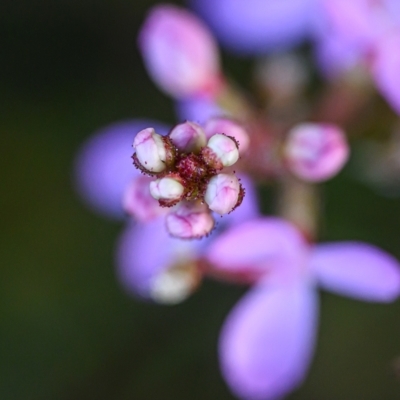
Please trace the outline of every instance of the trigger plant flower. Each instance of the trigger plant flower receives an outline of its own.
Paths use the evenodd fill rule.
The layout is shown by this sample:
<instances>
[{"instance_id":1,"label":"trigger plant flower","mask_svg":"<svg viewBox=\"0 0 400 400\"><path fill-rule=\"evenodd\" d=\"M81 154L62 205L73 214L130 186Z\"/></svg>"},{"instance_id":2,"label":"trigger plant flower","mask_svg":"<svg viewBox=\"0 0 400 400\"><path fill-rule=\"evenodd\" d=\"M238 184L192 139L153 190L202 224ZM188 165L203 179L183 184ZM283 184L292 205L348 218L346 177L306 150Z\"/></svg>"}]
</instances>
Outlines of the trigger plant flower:
<instances>
[{"instance_id":1,"label":"trigger plant flower","mask_svg":"<svg viewBox=\"0 0 400 400\"><path fill-rule=\"evenodd\" d=\"M393 257L372 245L356 242L342 242L311 245L306 242L300 232L293 225L280 218L261 218L233 227L218 237L208 248L205 255L217 275L244 278L253 286L228 315L222 330L219 343L220 362L223 374L231 390L241 398L248 400L269 399L280 399L301 384L305 377L311 362L316 340L319 309L317 287L361 300L375 302L391 302L400 295L400 263Z\"/></svg>"},{"instance_id":2,"label":"trigger plant flower","mask_svg":"<svg viewBox=\"0 0 400 400\"><path fill-rule=\"evenodd\" d=\"M147 71L157 86L173 99L181 122L171 127L152 121L131 120L106 127L88 139L78 154L75 165L75 187L88 205L98 213L126 221L116 247L115 262L118 279L125 290L143 299L165 304L177 304L192 295L206 275L252 286L227 317L220 336L219 353L222 372L232 393L245 400L279 400L301 384L311 363L317 335L319 305L317 289L322 288L361 300L376 302L391 302L400 295L400 265L396 259L374 246L356 242L316 244L320 197L315 185L333 177L343 168L351 153L343 125L351 121L336 115L357 109L349 92L354 87L347 82L329 83L317 101L306 98L308 80L294 73L291 80L286 79L285 71L296 71L299 64L306 69L308 64L277 55L275 67L268 69L268 59L257 65L257 98L254 102L223 74L215 39L205 23L197 16L182 8L171 5L159 5L151 9L140 31L138 41ZM314 40L320 69L328 78L360 64L366 66L376 85L395 110L399 108L399 41L400 11L396 0L371 1L367 0L190 0L193 6L227 47L242 54L257 55L288 49L306 39ZM279 218L260 217L252 178L278 189Z\"/></svg>"}]
</instances>

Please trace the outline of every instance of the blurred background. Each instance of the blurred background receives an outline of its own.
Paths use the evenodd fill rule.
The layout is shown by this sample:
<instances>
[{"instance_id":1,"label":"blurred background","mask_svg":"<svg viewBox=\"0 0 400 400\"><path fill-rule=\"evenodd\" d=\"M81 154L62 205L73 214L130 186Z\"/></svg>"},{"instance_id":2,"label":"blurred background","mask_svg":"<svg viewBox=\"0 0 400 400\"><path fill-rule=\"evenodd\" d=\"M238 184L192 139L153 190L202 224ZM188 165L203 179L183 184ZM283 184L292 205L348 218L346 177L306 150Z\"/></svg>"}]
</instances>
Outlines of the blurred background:
<instances>
[{"instance_id":1,"label":"blurred background","mask_svg":"<svg viewBox=\"0 0 400 400\"><path fill-rule=\"evenodd\" d=\"M220 327L227 313L246 289L208 280L195 295L181 305L169 307L147 304L127 295L118 285L114 271L114 244L123 224L106 220L87 209L73 190L72 165L77 149L92 132L114 121L138 117L152 118L169 123L175 122L172 102L157 89L147 76L136 46L136 35L147 11L156 1L134 0L2 0L0 7L0 46L2 55L0 66L1 203L0 332L0 400L81 400L99 399L122 400L233 399L220 376L217 355L217 343ZM311 371L303 386L288 398L314 400L395 400L400 398L400 301L390 306L370 304L322 293L320 335ZM348 167L341 175L323 186L325 203L324 240L354 239L372 242L400 258L400 198L382 198L371 189L355 181ZM223 54L226 72L245 86L251 62ZM271 190L260 189L265 213L271 212Z\"/></svg>"}]
</instances>

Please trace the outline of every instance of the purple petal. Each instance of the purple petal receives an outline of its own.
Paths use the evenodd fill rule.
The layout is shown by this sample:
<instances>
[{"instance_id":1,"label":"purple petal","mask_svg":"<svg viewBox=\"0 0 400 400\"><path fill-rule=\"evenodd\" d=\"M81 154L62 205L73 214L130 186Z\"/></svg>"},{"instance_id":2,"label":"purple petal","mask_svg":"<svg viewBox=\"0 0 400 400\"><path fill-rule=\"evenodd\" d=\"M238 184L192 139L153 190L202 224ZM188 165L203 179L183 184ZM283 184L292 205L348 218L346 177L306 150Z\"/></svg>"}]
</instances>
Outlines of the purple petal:
<instances>
[{"instance_id":1,"label":"purple petal","mask_svg":"<svg viewBox=\"0 0 400 400\"><path fill-rule=\"evenodd\" d=\"M377 87L388 102L399 115L400 113L400 33L400 28L399 33L390 37L385 40L381 41L377 50L377 56L373 68L374 77Z\"/></svg>"},{"instance_id":2,"label":"purple petal","mask_svg":"<svg viewBox=\"0 0 400 400\"><path fill-rule=\"evenodd\" d=\"M216 102L212 97L201 95L180 100L175 103L175 111L177 115L180 120L187 120L196 122L202 124L206 122L209 118L217 116L227 115L227 112L218 106Z\"/></svg>"},{"instance_id":3,"label":"purple petal","mask_svg":"<svg viewBox=\"0 0 400 400\"><path fill-rule=\"evenodd\" d=\"M76 190L93 210L101 214L114 218L119 218L123 217L122 199L125 188L133 177L139 174L133 165L131 157L133 153L132 143L135 136L140 130L152 126L161 134L167 133L167 127L157 122L141 120L131 120L110 125L98 131L85 142L79 151L76 158L74 175Z\"/></svg>"},{"instance_id":4,"label":"purple petal","mask_svg":"<svg viewBox=\"0 0 400 400\"><path fill-rule=\"evenodd\" d=\"M363 58L364 56L360 48L352 45L342 37L338 35L333 35L332 32L327 32L320 36L320 37L315 48L317 63L323 74L329 78L336 78L337 76L354 68L363 62Z\"/></svg>"},{"instance_id":5,"label":"purple petal","mask_svg":"<svg viewBox=\"0 0 400 400\"><path fill-rule=\"evenodd\" d=\"M235 307L229 315L223 328L220 340L220 351L221 365L224 376L233 392L244 399L250 400L270 400L280 398L300 385L306 374L312 357L316 338L318 306L318 299L315 291L304 282L300 281L293 285L285 286L278 286L267 288L261 284L251 290Z\"/></svg>"},{"instance_id":6,"label":"purple petal","mask_svg":"<svg viewBox=\"0 0 400 400\"><path fill-rule=\"evenodd\" d=\"M251 281L269 273L271 280L276 279L285 281L295 279L301 271L306 262L308 254L308 247L297 229L285 220L277 218L260 218L233 227L216 238L205 253L209 262L221 273L236 274L247 276Z\"/></svg>"},{"instance_id":7,"label":"purple petal","mask_svg":"<svg viewBox=\"0 0 400 400\"><path fill-rule=\"evenodd\" d=\"M191 5L209 24L221 42L234 52L245 54L257 54L291 47L300 43L310 32L310 22L314 9L314 0L209 0L191 0Z\"/></svg>"},{"instance_id":8,"label":"purple petal","mask_svg":"<svg viewBox=\"0 0 400 400\"><path fill-rule=\"evenodd\" d=\"M145 298L151 298L152 285L156 276L169 269L181 263L190 262L195 259L207 241L186 241L173 238L167 233L164 218L157 218L156 220L143 224L138 224L127 228L120 238L117 249L117 274L120 281L127 290Z\"/></svg>"},{"instance_id":9,"label":"purple petal","mask_svg":"<svg viewBox=\"0 0 400 400\"><path fill-rule=\"evenodd\" d=\"M367 244L354 242L343 242L335 244L327 244L317 245L312 253L310 264L311 269L315 274L322 287L328 290L363 300L372 301L388 302L394 300L400 293L400 264L396 259L387 253L373 246Z\"/></svg>"}]
</instances>

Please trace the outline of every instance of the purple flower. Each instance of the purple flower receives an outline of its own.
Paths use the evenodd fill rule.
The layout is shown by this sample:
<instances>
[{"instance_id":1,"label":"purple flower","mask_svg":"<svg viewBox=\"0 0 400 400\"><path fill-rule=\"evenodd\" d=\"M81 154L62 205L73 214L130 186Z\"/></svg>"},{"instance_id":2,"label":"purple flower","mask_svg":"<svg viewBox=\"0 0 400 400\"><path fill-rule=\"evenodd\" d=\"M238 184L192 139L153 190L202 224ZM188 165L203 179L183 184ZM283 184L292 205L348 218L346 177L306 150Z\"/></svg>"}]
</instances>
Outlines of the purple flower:
<instances>
[{"instance_id":1,"label":"purple flower","mask_svg":"<svg viewBox=\"0 0 400 400\"><path fill-rule=\"evenodd\" d=\"M379 249L368 244L353 242L343 242L314 245L307 244L298 230L286 221L276 218L264 218L254 220L235 227L218 237L206 251L206 256L218 273L245 276L254 282L254 286L239 302L228 316L221 333L219 348L222 371L232 391L243 399L263 400L280 398L299 386L305 377L311 361L316 339L318 320L318 303L317 286L340 294L367 301L388 302L395 300L400 293L400 265L396 259Z\"/></svg>"},{"instance_id":2,"label":"purple flower","mask_svg":"<svg viewBox=\"0 0 400 400\"><path fill-rule=\"evenodd\" d=\"M254 218L258 215L257 199L253 185L250 179L244 176L240 177L242 185L246 190L246 195L241 205L235 212L224 217L210 236L200 241L179 240L170 236L165 228L165 208L161 208L156 200L151 197L149 189L150 178L142 175L132 166L132 143L136 133L150 125L156 127L157 132L167 134L167 128L160 123L138 120L133 120L113 124L97 132L84 143L77 156L75 164L75 185L79 194L93 210L108 217L119 218L123 217L123 209L135 217L130 220L119 241L116 252L117 274L122 284L127 290L145 298L164 303L177 303L187 297L197 286L201 279L196 262L206 247L222 228ZM187 216L191 225L191 229L197 232L211 221L200 214Z\"/></svg>"},{"instance_id":3,"label":"purple flower","mask_svg":"<svg viewBox=\"0 0 400 400\"><path fill-rule=\"evenodd\" d=\"M173 97L180 98L202 93L213 93L220 83L219 56L217 46L212 35L202 21L185 9L170 5L158 5L151 10L141 30L139 37L139 45L147 68L153 79L161 89Z\"/></svg>"}]
</instances>

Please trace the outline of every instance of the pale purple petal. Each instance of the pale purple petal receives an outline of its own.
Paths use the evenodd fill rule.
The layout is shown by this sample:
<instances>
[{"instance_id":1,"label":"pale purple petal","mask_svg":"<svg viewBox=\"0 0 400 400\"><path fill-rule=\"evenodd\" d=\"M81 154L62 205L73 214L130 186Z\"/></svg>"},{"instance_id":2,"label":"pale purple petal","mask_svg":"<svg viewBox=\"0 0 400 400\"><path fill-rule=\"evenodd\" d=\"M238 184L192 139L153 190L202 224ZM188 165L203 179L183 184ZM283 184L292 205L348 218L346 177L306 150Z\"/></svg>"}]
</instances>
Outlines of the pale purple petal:
<instances>
[{"instance_id":1,"label":"pale purple petal","mask_svg":"<svg viewBox=\"0 0 400 400\"><path fill-rule=\"evenodd\" d=\"M328 32L321 35L315 46L315 52L318 66L321 70L322 74L331 79L336 78L342 74L353 69L364 62L363 60L364 56L362 49L352 45L341 36L332 34L332 32Z\"/></svg>"},{"instance_id":2,"label":"pale purple petal","mask_svg":"<svg viewBox=\"0 0 400 400\"><path fill-rule=\"evenodd\" d=\"M180 120L187 120L196 122L202 124L206 122L209 118L217 116L227 115L227 112L217 105L215 100L209 96L193 96L195 97L186 98L176 102L175 105L175 111L177 115Z\"/></svg>"},{"instance_id":3,"label":"pale purple petal","mask_svg":"<svg viewBox=\"0 0 400 400\"><path fill-rule=\"evenodd\" d=\"M78 153L75 161L74 178L76 190L93 210L100 213L113 218L121 218L124 214L122 208L122 198L126 187L134 176L138 176L138 172L133 165L131 157L133 153L132 143L135 136L139 131L147 127L152 126L156 128L157 132L165 134L168 130L165 126L153 121L137 120L131 120L110 125L98 131L84 143Z\"/></svg>"},{"instance_id":4,"label":"pale purple petal","mask_svg":"<svg viewBox=\"0 0 400 400\"><path fill-rule=\"evenodd\" d=\"M225 378L232 391L241 398L248 400L271 400L281 398L300 385L308 370L312 357L316 339L318 311L318 298L314 288L309 286L306 282L301 281L288 286L265 287L262 283L252 289L235 307L229 315L223 328L219 345L222 371Z\"/></svg>"},{"instance_id":5,"label":"pale purple petal","mask_svg":"<svg viewBox=\"0 0 400 400\"><path fill-rule=\"evenodd\" d=\"M393 301L400 293L400 264L396 259L387 253L373 246L367 244L354 242L341 242L335 243L317 245L312 253L310 264L311 269L315 274L318 281L323 288L340 294L364 300L386 302Z\"/></svg>"},{"instance_id":6,"label":"pale purple petal","mask_svg":"<svg viewBox=\"0 0 400 400\"><path fill-rule=\"evenodd\" d=\"M400 26L398 34L387 38L383 41L381 41L377 50L377 54L373 68L373 72L376 84L381 93L396 112L400 115L400 36Z\"/></svg>"},{"instance_id":7,"label":"pale purple petal","mask_svg":"<svg viewBox=\"0 0 400 400\"><path fill-rule=\"evenodd\" d=\"M151 296L152 285L157 275L181 263L190 262L196 257L205 245L206 241L186 241L173 238L169 235L165 227L165 223L164 218L157 218L156 220L143 224L139 224L128 227L122 234L118 243L116 256L117 262L117 274L120 281L127 290L145 298L149 299Z\"/></svg>"},{"instance_id":8,"label":"pale purple petal","mask_svg":"<svg viewBox=\"0 0 400 400\"><path fill-rule=\"evenodd\" d=\"M175 98L182 98L196 93L214 91L219 84L219 56L217 47L213 37L203 22L193 14L182 8L171 5L163 4L152 8L139 34L139 45L148 72L161 89Z\"/></svg>"},{"instance_id":9,"label":"pale purple petal","mask_svg":"<svg viewBox=\"0 0 400 400\"><path fill-rule=\"evenodd\" d=\"M277 218L259 218L233 227L220 235L212 242L205 255L217 272L242 275L252 279L256 279L266 274L270 275L271 281L276 279L285 281L296 279L305 265L308 255L308 246L297 229L285 220Z\"/></svg>"},{"instance_id":10,"label":"pale purple petal","mask_svg":"<svg viewBox=\"0 0 400 400\"><path fill-rule=\"evenodd\" d=\"M315 0L194 0L189 1L193 7L207 22L223 45L238 53L245 54L257 54L291 47L298 44L308 36L311 30L310 24L315 4Z\"/></svg>"}]
</instances>

